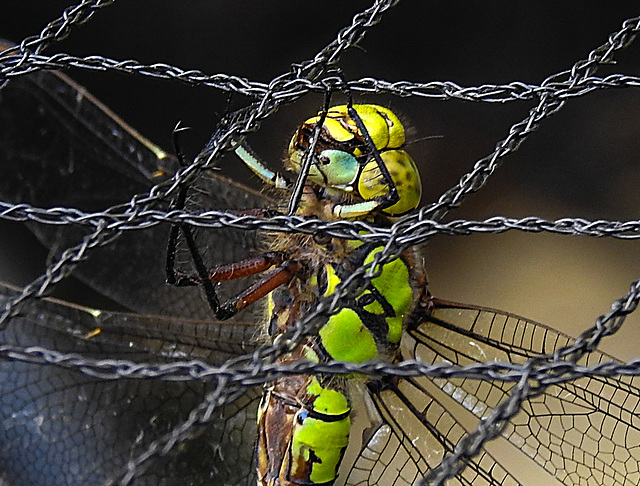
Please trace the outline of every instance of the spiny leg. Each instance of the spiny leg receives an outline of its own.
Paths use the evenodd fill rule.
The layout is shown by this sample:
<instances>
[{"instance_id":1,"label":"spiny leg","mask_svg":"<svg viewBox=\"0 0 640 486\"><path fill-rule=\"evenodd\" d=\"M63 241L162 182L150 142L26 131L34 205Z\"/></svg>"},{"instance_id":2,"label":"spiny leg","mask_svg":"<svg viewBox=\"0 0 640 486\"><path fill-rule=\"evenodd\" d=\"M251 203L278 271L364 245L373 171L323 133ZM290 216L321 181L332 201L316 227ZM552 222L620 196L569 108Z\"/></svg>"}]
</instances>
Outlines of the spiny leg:
<instances>
[{"instance_id":1,"label":"spiny leg","mask_svg":"<svg viewBox=\"0 0 640 486\"><path fill-rule=\"evenodd\" d=\"M168 284L178 287L182 287L202 285L208 302L217 319L223 320L231 317L243 308L257 301L279 286L289 282L302 267L300 263L293 261L287 261L284 253L272 252L230 264L219 265L209 269L205 266L191 229L187 224L172 224L170 230L165 267L166 279ZM264 276L239 294L221 304L213 284L258 274L269 269L275 265L279 266ZM190 274L176 271L175 264L179 232L182 232L197 272ZM189 186L185 184L180 189L178 195L171 205L171 209L184 209ZM182 166L186 165L179 141L179 132L185 129L177 126L174 132L174 144L176 154ZM275 211L256 209L233 212L242 215L272 216Z\"/></svg>"},{"instance_id":2,"label":"spiny leg","mask_svg":"<svg viewBox=\"0 0 640 486\"><path fill-rule=\"evenodd\" d=\"M207 269L204 265L190 230L183 231L183 233L198 273L190 274L178 272L173 268L167 268L167 283L179 287L202 285L209 304L217 319L224 320L230 318L245 307L254 303L281 285L288 283L297 274L302 270L302 265L294 260L287 260L284 254L277 252L266 253L255 257L228 264L224 264ZM262 276L259 280L225 302L221 304L216 294L214 284L251 276L265 271L277 264L275 269Z\"/></svg>"}]
</instances>

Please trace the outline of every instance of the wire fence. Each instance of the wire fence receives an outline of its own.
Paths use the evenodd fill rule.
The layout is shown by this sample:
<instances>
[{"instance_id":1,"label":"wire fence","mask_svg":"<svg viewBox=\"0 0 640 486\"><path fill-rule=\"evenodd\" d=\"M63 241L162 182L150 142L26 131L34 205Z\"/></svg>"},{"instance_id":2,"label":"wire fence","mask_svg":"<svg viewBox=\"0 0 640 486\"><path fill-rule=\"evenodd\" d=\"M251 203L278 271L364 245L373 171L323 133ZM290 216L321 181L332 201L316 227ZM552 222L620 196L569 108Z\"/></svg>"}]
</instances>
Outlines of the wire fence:
<instances>
[{"instance_id":1,"label":"wire fence","mask_svg":"<svg viewBox=\"0 0 640 486\"><path fill-rule=\"evenodd\" d=\"M292 65L291 70L265 83L233 75L205 73L160 63L146 64L133 60L118 60L100 56L77 57L66 54L45 55L45 51L115 2L88 0L69 8L37 35L24 39L18 46L0 54L0 84L39 70L63 70L73 68L100 71L108 70L143 77L162 78L244 96L252 100L249 107L226 115L203 152L189 165L145 194L134 195L130 202L95 213L69 207L42 208L23 203L0 201L0 215L4 220L52 225L77 225L90 230L82 242L65 250L41 275L7 303L0 317L5 326L27 300L47 295L53 285L67 276L95 248L111 244L121 233L145 229L158 224L177 223L203 228L227 228L285 233L321 234L382 244L385 248L371 265L358 269L331 297L322 299L311 314L277 342L218 366L192 359L167 363L142 363L119 359L97 359L40 347L0 346L2 358L76 369L90 376L106 380L155 378L174 381L205 380L215 385L198 408L192 410L187 420L131 460L116 482L129 484L154 456L165 454L215 418L214 411L233 400L243 387L270 382L279 377L303 373L351 374L355 372L372 376L459 378L516 382L509 396L430 473L424 484L439 485L454 477L488 440L498 437L510 419L519 412L522 402L543 392L547 387L589 376L639 375L640 358L624 364L608 362L590 366L576 364L581 357L597 347L603 337L616 333L627 315L635 310L640 299L640 280L632 283L629 292L613 303L609 312L603 315L572 344L522 364L488 362L469 365L429 365L413 360L396 363L298 363L287 365L273 361L318 328L372 273L377 264L390 261L403 251L438 234L461 235L515 231L635 239L640 237L640 220L619 221L566 218L551 220L535 217L518 218L496 217L478 221L463 220L441 221L451 210L460 206L468 196L483 188L507 155L511 154L546 120L560 111L568 101L603 90L639 87L640 77L620 73L598 77L598 67L614 63L617 53L632 43L640 28L640 17L626 20L608 39L566 70L551 75L538 85L520 82L466 87L452 82L395 82L371 77L345 81L333 71L343 53L358 45L369 30L374 28L398 1L380 0L357 15L337 36L311 59ZM435 202L395 222L391 227L380 227L361 221L328 221L283 215L268 218L213 211L163 210L157 205L173 198L180 187L191 182L204 170L215 165L220 156L255 131L282 105L293 103L306 94L348 90L355 94L388 94L393 96L459 100L483 103L504 103L526 100L535 102L525 118L514 124L492 152L476 162L473 168Z\"/></svg>"}]
</instances>

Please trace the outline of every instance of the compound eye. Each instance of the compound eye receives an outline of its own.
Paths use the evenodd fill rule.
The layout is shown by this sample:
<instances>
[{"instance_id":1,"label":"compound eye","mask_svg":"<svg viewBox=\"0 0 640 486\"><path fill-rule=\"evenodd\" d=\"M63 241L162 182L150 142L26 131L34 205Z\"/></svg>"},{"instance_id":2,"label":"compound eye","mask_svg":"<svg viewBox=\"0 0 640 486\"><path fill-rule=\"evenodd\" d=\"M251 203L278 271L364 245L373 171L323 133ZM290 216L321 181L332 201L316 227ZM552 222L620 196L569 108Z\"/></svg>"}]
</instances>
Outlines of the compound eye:
<instances>
[{"instance_id":1,"label":"compound eye","mask_svg":"<svg viewBox=\"0 0 640 486\"><path fill-rule=\"evenodd\" d=\"M422 191L420 176L414 161L404 150L387 150L380 154L398 192L400 199L396 204L384 210L384 213L394 216L398 216L416 208L419 204ZM382 196L388 191L388 187L375 160L370 160L364 168L358 182L358 192L364 200L370 200Z\"/></svg>"},{"instance_id":2,"label":"compound eye","mask_svg":"<svg viewBox=\"0 0 640 486\"><path fill-rule=\"evenodd\" d=\"M318 164L316 164L318 171L322 173L327 186L332 186L345 185L349 184L355 180L359 171L359 164L356 158L351 154L342 150L326 149L321 152L317 157Z\"/></svg>"}]
</instances>

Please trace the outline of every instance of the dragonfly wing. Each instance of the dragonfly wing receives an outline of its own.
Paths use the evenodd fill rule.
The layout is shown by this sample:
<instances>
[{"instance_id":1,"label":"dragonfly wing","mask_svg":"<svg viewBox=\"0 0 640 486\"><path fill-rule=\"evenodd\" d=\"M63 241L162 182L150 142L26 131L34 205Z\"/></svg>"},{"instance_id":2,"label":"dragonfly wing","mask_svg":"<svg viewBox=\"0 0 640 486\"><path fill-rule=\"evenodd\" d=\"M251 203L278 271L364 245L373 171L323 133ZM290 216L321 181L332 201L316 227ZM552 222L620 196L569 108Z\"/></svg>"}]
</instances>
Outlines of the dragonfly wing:
<instances>
[{"instance_id":1,"label":"dragonfly wing","mask_svg":"<svg viewBox=\"0 0 640 486\"><path fill-rule=\"evenodd\" d=\"M59 206L79 208L86 211L101 211L111 206L128 202L134 194L145 194L154 185L173 175L178 167L177 161L137 133L85 90L63 74L41 71L14 79L0 92L0 160L3 176L0 180L0 197L7 201L26 203L45 208ZM212 314L196 288L175 290L165 284L164 266L169 228L162 224L143 231L127 232L112 244L91 252L87 263L79 266L74 274L100 292L130 309L143 313L169 314L205 318ZM209 173L202 183L207 193L200 199L206 209L238 209L260 207L272 204L270 199L228 179ZM226 229L203 232L200 238L212 251L211 264L232 262L247 257L258 245L255 233ZM32 229L46 246L57 252L79 242L88 230L75 226L30 225ZM229 293L235 293L245 284L230 282ZM153 207L166 210L169 201L164 201Z\"/></svg>"},{"instance_id":2,"label":"dragonfly wing","mask_svg":"<svg viewBox=\"0 0 640 486\"><path fill-rule=\"evenodd\" d=\"M469 430L467 426L461 424L458 419L449 412L447 399L433 384L423 383L418 380L401 380L398 385L370 391L366 399L367 404L354 419L357 428L366 408L368 415L366 426L359 428L362 432L360 451L354 459L347 454L340 485L353 486L373 486L382 484L392 486L414 486L432 469L439 464L445 455L453 451L456 444ZM499 463L489 452L483 451L464 471L461 476L447 484L470 485L513 485L520 484Z\"/></svg>"},{"instance_id":3,"label":"dragonfly wing","mask_svg":"<svg viewBox=\"0 0 640 486\"><path fill-rule=\"evenodd\" d=\"M153 441L183 421L213 385L196 380L183 382L152 379L128 379L104 380L86 375L77 370L13 360L1 360L0 367L0 449L1 477L12 485L74 485L101 484L124 468L128 460L140 453ZM252 351L252 326L229 322L223 324L104 312L99 315L88 309L48 300L31 300L22 307L20 312L0 334L1 343L21 347L38 346L91 359L124 359L136 362L169 363L186 356L221 362L236 353ZM164 458L158 459L134 484L143 484L255 484L255 474L252 466L256 411L261 388L249 388L244 395L220 411L213 422ZM9 289L1 287L0 304L14 293Z\"/></svg>"},{"instance_id":4,"label":"dragonfly wing","mask_svg":"<svg viewBox=\"0 0 640 486\"><path fill-rule=\"evenodd\" d=\"M589 377L548 388L544 394L526 401L521 411L507 427L503 437L531 460L523 460L521 456L492 443L486 445L488 451L500 450L498 476L486 484L506 484L503 478L505 470L515 475L520 484L539 484L543 476L545 484L586 485L619 485L629 486L638 482L640 461L640 422L637 418L640 407L640 392L637 379L632 377ZM434 300L434 310L417 327L408 330L403 341L404 357L420 359L428 363L452 363L461 365L496 360L519 363L570 344L571 338L544 325L501 311ZM427 421L431 427L443 420L448 425L437 428L447 440L446 453L459 439L458 425L467 424L470 416L481 419L506 398L514 385L508 382L461 379L453 380L417 378L400 385L400 389L418 411L410 420ZM595 351L583 357L582 364L593 365L614 358ZM429 417L434 398L447 405L433 417ZM483 466L484 456L474 461L473 470ZM496 470L492 466L486 469L493 476Z\"/></svg>"},{"instance_id":5,"label":"dragonfly wing","mask_svg":"<svg viewBox=\"0 0 640 486\"><path fill-rule=\"evenodd\" d=\"M509 425L501 438L486 444L483 451L469 463L460 475L446 484L477 485L609 485L630 486L638 482L640 432L637 417L640 406L640 390L634 377L601 378L591 377L551 387L543 394L525 402L522 410ZM370 392L354 418L355 425L362 434L355 453L347 451L338 485L369 486L380 484L399 486L415 485L448 454L452 452L458 442L498 405L507 398L514 384L505 382L464 379L434 379L418 377L369 388ZM460 365L497 360L519 363L571 344L571 338L551 328L505 312L433 299L433 311L417 325L407 330L402 342L402 352L406 359L417 358L427 363L451 363ZM597 351L582 358L586 366L614 359Z\"/></svg>"},{"instance_id":6,"label":"dragonfly wing","mask_svg":"<svg viewBox=\"0 0 640 486\"><path fill-rule=\"evenodd\" d=\"M10 484L99 484L122 471L129 460L146 450L150 443L183 422L213 386L195 380L187 382L121 379L110 381L90 377L75 370L4 360L0 364L0 476ZM166 225L125 233L107 246L90 252L89 259L78 267L74 274L102 293L139 314L101 313L98 317L87 309L46 300L28 300L0 335L0 342L11 345L36 346L96 359L109 358L130 360L144 364L201 358L213 365L253 350L256 327L241 322L215 323L197 288L177 289L165 285L164 265L169 229ZM171 177L180 164L133 130L86 91L61 73L42 71L14 79L0 93L0 162L4 176L0 180L0 198L16 203L26 203L45 208L59 206L96 211L128 202L134 194L147 193L151 187ZM252 388L221 410L204 432L197 433L138 479L136 484L256 484L253 462L256 407L262 390ZM243 186L211 173L203 175L199 187L207 191L197 199L207 209L237 209L271 206L273 201ZM232 230L200 232L199 240L215 250L210 259L215 264L243 259L258 246L256 234ZM54 254L78 243L88 230L77 226L29 225L31 229ZM230 294L245 284L229 282ZM160 201L154 208L167 210L169 201ZM5 288L0 301L12 293ZM179 317L154 317L149 314Z\"/></svg>"}]
</instances>

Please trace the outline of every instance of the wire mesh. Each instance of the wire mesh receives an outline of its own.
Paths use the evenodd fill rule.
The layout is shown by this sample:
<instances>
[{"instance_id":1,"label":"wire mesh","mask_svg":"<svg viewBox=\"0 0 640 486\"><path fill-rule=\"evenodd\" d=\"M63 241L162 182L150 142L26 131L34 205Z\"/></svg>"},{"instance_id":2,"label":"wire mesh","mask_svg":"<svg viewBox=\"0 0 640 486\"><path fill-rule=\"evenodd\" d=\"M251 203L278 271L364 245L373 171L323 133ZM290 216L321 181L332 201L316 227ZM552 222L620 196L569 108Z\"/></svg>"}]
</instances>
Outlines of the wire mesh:
<instances>
[{"instance_id":1,"label":"wire mesh","mask_svg":"<svg viewBox=\"0 0 640 486\"><path fill-rule=\"evenodd\" d=\"M0 214L4 220L52 225L75 225L89 230L81 242L66 249L45 271L5 305L0 320L5 327L27 301L49 294L51 287L69 275L94 248L108 246L123 233L138 231L160 224L177 223L208 229L228 228L285 233L327 234L331 236L369 241L386 245L373 264L359 269L329 298L321 299L314 311L283 339L220 365L192 359L167 363L143 363L127 360L99 359L43 347L0 346L0 354L7 359L71 368L104 380L156 378L179 381L202 380L215 384L185 421L133 458L114 482L128 485L147 467L151 458L164 455L216 418L214 411L235 399L242 387L266 383L280 376L316 372L345 375L356 372L373 376L464 378L515 382L510 395L430 473L424 484L442 484L456 476L487 441L499 436L527 399L537 396L552 384L568 382L586 376L637 376L638 359L625 364L603 363L586 367L576 362L599 345L601 339L616 332L638 303L640 281L633 282L628 293L612 303L610 311L602 316L573 343L520 365L490 362L464 366L427 364L409 360L399 364L301 363L289 365L273 362L274 357L286 352L338 308L379 263L387 262L409 247L422 244L435 235L457 236L514 231L631 239L639 238L640 222L566 217L554 219L493 217L482 220L459 219L443 222L446 215L483 187L502 164L543 123L561 111L567 103L608 90L638 87L640 77L620 72L599 76L599 68L614 64L621 51L631 44L640 28L640 18L630 18L580 60L553 73L537 84L518 81L467 87L450 81L413 82L384 80L374 76L344 81L332 71L346 52L361 43L398 1L380 0L360 12L334 38L308 60L291 65L291 69L265 83L229 74L208 74L161 63L148 63L91 55L45 54L57 44L93 18L115 2L86 1L68 8L63 15L48 24L38 35L25 38L17 47L0 54L0 83L40 70L77 68L178 81L244 97L250 104L223 117L203 152L189 165L145 194L134 195L129 202L95 212L69 207L42 208L23 203L1 201ZM281 107L297 102L307 95L347 89L355 95L380 95L486 103L531 103L527 115L511 127L490 153L481 159L435 202L385 228L359 221L330 222L293 216L257 217L218 211L167 210L165 204L181 185L191 182L204 170L216 166L223 153L254 132Z\"/></svg>"}]
</instances>

